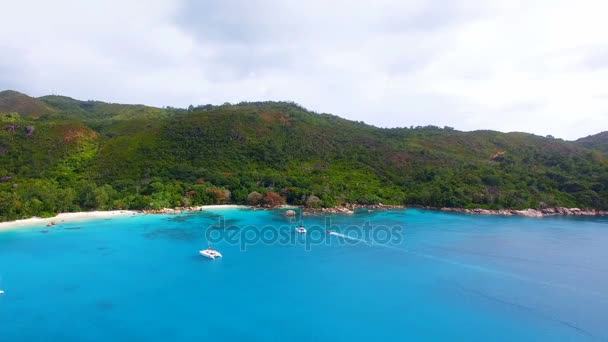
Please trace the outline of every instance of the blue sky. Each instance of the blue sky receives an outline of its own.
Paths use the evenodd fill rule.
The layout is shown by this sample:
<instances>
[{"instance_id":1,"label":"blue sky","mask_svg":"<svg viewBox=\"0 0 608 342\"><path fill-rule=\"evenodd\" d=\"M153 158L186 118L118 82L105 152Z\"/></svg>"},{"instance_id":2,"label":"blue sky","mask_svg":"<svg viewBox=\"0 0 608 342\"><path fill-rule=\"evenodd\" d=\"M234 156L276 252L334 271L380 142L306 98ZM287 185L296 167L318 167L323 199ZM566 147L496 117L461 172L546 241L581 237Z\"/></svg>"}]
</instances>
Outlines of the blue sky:
<instances>
[{"instance_id":1,"label":"blue sky","mask_svg":"<svg viewBox=\"0 0 608 342\"><path fill-rule=\"evenodd\" d=\"M450 126L463 130L490 129L505 131L522 131L573 139L608 129L608 20L608 3L588 0L474 1L396 1L380 0L348 1L292 0L232 1L107 0L103 1L1 1L3 10L0 18L0 88L18 90L37 96L54 93L78 98L166 106L263 100L291 100L317 112L326 112L384 127L427 125Z\"/></svg>"}]
</instances>

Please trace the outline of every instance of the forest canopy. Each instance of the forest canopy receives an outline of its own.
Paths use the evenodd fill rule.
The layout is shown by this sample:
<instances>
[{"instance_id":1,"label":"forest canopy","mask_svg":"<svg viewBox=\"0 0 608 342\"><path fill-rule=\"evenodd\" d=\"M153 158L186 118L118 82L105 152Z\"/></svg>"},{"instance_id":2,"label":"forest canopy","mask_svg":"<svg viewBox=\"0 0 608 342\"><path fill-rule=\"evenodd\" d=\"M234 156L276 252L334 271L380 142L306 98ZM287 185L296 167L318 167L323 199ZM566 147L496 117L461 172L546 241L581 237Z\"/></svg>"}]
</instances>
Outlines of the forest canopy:
<instances>
[{"instance_id":1,"label":"forest canopy","mask_svg":"<svg viewBox=\"0 0 608 342\"><path fill-rule=\"evenodd\" d=\"M450 127L441 128L433 126L385 129L343 119L334 115L314 113L290 102L260 102L216 105L193 105L186 109L153 107L77 100L61 96L34 98L12 91L0 92L0 220L39 216L52 216L59 212L99 209L144 209L230 203L261 205L292 204L325 207L348 203L413 205L472 208L536 208L540 206L559 206L608 209L608 161L598 142L593 145L521 133L503 133L492 131L461 132Z\"/></svg>"}]
</instances>

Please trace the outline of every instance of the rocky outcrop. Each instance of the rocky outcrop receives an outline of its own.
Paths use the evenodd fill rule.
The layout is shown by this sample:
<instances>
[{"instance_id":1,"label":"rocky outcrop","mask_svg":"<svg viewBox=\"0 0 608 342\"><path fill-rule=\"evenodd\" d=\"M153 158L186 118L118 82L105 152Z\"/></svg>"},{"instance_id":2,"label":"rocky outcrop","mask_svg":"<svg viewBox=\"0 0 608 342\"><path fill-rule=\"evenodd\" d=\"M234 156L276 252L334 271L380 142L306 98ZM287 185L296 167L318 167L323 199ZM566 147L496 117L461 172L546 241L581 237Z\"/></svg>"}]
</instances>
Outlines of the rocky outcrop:
<instances>
[{"instance_id":1,"label":"rocky outcrop","mask_svg":"<svg viewBox=\"0 0 608 342\"><path fill-rule=\"evenodd\" d=\"M17 128L18 128L18 125L16 124L8 124L7 128L6 126L6 131L7 131L11 133L15 133Z\"/></svg>"},{"instance_id":2,"label":"rocky outcrop","mask_svg":"<svg viewBox=\"0 0 608 342\"><path fill-rule=\"evenodd\" d=\"M28 126L25 128L25 132L28 137L33 135L35 131L35 127L33 126Z\"/></svg>"},{"instance_id":3,"label":"rocky outcrop","mask_svg":"<svg viewBox=\"0 0 608 342\"><path fill-rule=\"evenodd\" d=\"M330 208L317 208L319 209L307 208L305 210L304 215L308 215L316 213L346 214L352 214L358 209L367 209L368 211L379 210L393 209L404 208L404 206L394 205L385 205L380 203L378 204L369 205L351 204L346 204L342 206L338 206Z\"/></svg>"},{"instance_id":4,"label":"rocky outcrop","mask_svg":"<svg viewBox=\"0 0 608 342\"><path fill-rule=\"evenodd\" d=\"M163 208L161 209L148 209L142 210L143 213L148 214L178 214L182 212L182 211L171 208Z\"/></svg>"},{"instance_id":5,"label":"rocky outcrop","mask_svg":"<svg viewBox=\"0 0 608 342\"><path fill-rule=\"evenodd\" d=\"M475 215L517 216L539 218L549 216L608 216L608 211L600 211L593 209L588 209L557 207L548 207L540 209L526 209L522 210L502 209L497 210L476 208L477 209L450 208L418 207L429 210L439 210L445 212L461 213ZM372 205L344 204L346 205L329 208L320 208L316 209L308 208L304 208L303 215L308 216L318 214L354 214L355 210L360 209L366 209L369 211L395 209L401 209L405 206L393 205L386 205L380 204ZM185 207L167 208L142 210L141 213L150 214L180 214L186 211L202 211L204 207L190 207ZM290 209L283 214L288 217L292 217L297 216L297 211ZM250 207L253 209L262 209L259 207Z\"/></svg>"},{"instance_id":6,"label":"rocky outcrop","mask_svg":"<svg viewBox=\"0 0 608 342\"><path fill-rule=\"evenodd\" d=\"M141 211L142 213L149 214L180 214L184 212L185 211L202 211L201 207L176 207L174 208L150 209L146 209Z\"/></svg>"},{"instance_id":7,"label":"rocky outcrop","mask_svg":"<svg viewBox=\"0 0 608 342\"><path fill-rule=\"evenodd\" d=\"M515 210L503 209L498 210L482 209L447 208L440 208L439 210L446 212L454 212L470 214L485 215L516 216L531 217L560 216L608 216L608 211L598 211L594 209L587 209L583 210L578 208L552 207L546 207L548 208L536 209ZM435 208L426 208L430 210Z\"/></svg>"},{"instance_id":8,"label":"rocky outcrop","mask_svg":"<svg viewBox=\"0 0 608 342\"><path fill-rule=\"evenodd\" d=\"M330 213L349 214L353 214L354 210L344 206L338 206L340 207L327 208L311 209L307 209L308 211L318 213Z\"/></svg>"},{"instance_id":9,"label":"rocky outcrop","mask_svg":"<svg viewBox=\"0 0 608 342\"><path fill-rule=\"evenodd\" d=\"M518 210L512 211L513 214L518 216L533 217L543 217L545 214L541 211L534 209L528 209L524 210Z\"/></svg>"}]
</instances>

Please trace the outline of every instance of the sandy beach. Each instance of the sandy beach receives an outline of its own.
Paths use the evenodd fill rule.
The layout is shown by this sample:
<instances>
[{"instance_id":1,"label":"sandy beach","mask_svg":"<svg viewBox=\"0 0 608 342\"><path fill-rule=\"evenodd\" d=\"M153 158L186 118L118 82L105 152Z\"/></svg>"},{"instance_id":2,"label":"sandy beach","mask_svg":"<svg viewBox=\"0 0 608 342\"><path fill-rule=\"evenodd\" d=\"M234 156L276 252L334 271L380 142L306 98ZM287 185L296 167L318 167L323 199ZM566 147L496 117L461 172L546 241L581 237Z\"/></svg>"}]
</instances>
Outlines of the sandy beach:
<instances>
[{"instance_id":1,"label":"sandy beach","mask_svg":"<svg viewBox=\"0 0 608 342\"><path fill-rule=\"evenodd\" d=\"M53 223L57 224L71 222L83 221L93 219L110 218L120 216L138 215L141 212L125 210L115 210L113 211L99 211L85 212L63 213L51 218L41 218L37 217L13 221L4 222L0 222L0 231L33 226L45 226Z\"/></svg>"},{"instance_id":2,"label":"sandy beach","mask_svg":"<svg viewBox=\"0 0 608 342\"><path fill-rule=\"evenodd\" d=\"M85 212L63 213L51 218L43 218L37 217L5 222L0 222L0 231L9 230L20 228L36 226L44 226L52 224L58 224L72 222L84 221L94 219L101 219L121 216L144 215L153 213L142 211L120 210L114 210L112 211L97 211ZM206 206L198 206L186 211L195 211L212 210L225 209L248 208L247 206L239 205L208 205ZM180 212L173 209L163 209L167 211L176 211L174 212L167 212L167 214L175 214Z\"/></svg>"}]
</instances>

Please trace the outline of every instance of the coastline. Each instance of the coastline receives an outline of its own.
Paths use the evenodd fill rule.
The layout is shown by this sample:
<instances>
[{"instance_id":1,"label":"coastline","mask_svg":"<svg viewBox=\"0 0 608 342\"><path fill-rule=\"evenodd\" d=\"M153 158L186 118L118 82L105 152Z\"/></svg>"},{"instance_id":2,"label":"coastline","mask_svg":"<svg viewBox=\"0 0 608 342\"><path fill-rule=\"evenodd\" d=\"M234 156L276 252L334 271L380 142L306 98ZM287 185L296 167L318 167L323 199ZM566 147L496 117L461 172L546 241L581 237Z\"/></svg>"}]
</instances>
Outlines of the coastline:
<instances>
[{"instance_id":1,"label":"coastline","mask_svg":"<svg viewBox=\"0 0 608 342\"><path fill-rule=\"evenodd\" d=\"M270 208L255 207L244 205L226 204L224 205L211 205L191 207L167 208L156 210L120 210L62 213L50 218L44 218L36 217L4 222L0 222L0 232L15 229L36 226L53 226L57 224L115 217L154 214L180 214L184 212L192 212L208 210L237 209L265 210L272 209L289 209L285 212L285 216L295 216L289 213L296 209L302 210L304 216L323 214L354 214L356 210L366 209L370 212L377 210L403 209L412 208L435 211L475 215L511 216L530 217L538 218L556 216L584 216L589 217L608 216L608 211L590 209L568 208L562 207L552 207L541 209L525 209L521 210L505 209L494 210L477 208L473 209L442 207L387 205L380 204L374 205L364 205L352 204L327 208L308 208L300 206L286 205Z\"/></svg>"},{"instance_id":2,"label":"coastline","mask_svg":"<svg viewBox=\"0 0 608 342\"><path fill-rule=\"evenodd\" d=\"M592 209L569 208L563 207L551 207L540 209L534 209L530 208L521 210L505 209L491 210L493 209L482 209L478 208L474 209L454 208L449 208L445 207L441 208L431 207L421 207L419 208L430 210L476 215L512 216L530 217L543 218L541 217L564 216L584 216L589 217L604 216L608 216L608 211L604 211Z\"/></svg>"},{"instance_id":3,"label":"coastline","mask_svg":"<svg viewBox=\"0 0 608 342\"><path fill-rule=\"evenodd\" d=\"M477 208L473 209L444 207L416 206L385 205L381 204L373 205L369 205L347 204L347 205L328 208L324 208L314 209L301 207L305 215L325 214L329 213L334 214L354 214L356 209L367 209L368 211L413 208L427 210L465 214L476 215L507 216L534 217L538 218L556 216L584 216L588 217L601 216L608 216L608 211L599 210L561 207L557 206L540 209L529 208L520 210L510 209L487 209Z\"/></svg>"},{"instance_id":4,"label":"coastline","mask_svg":"<svg viewBox=\"0 0 608 342\"><path fill-rule=\"evenodd\" d=\"M225 209L248 208L246 205L212 205L182 208L165 208L158 210L121 210L101 211L79 212L61 213L53 217L47 218L36 217L4 222L0 222L0 232L10 230L21 228L25 228L37 226L54 226L58 224L65 223L85 221L95 219L101 219L125 216L130 216L152 214L177 214L189 211L218 210Z\"/></svg>"},{"instance_id":5,"label":"coastline","mask_svg":"<svg viewBox=\"0 0 608 342\"><path fill-rule=\"evenodd\" d=\"M12 221L0 222L0 231L10 230L20 228L25 228L33 226L53 226L60 223L76 222L94 219L111 218L113 217L137 215L142 213L137 211L121 210L115 210L111 211L101 211L81 212L61 213L54 217L48 218L32 217L34 218L23 219Z\"/></svg>"},{"instance_id":6,"label":"coastline","mask_svg":"<svg viewBox=\"0 0 608 342\"><path fill-rule=\"evenodd\" d=\"M233 209L246 208L252 208L246 205L228 204L222 204L220 205L209 205L189 207L164 208L160 209L146 209L138 211L138 213L143 214L179 214L185 212L191 212L207 210Z\"/></svg>"}]
</instances>

